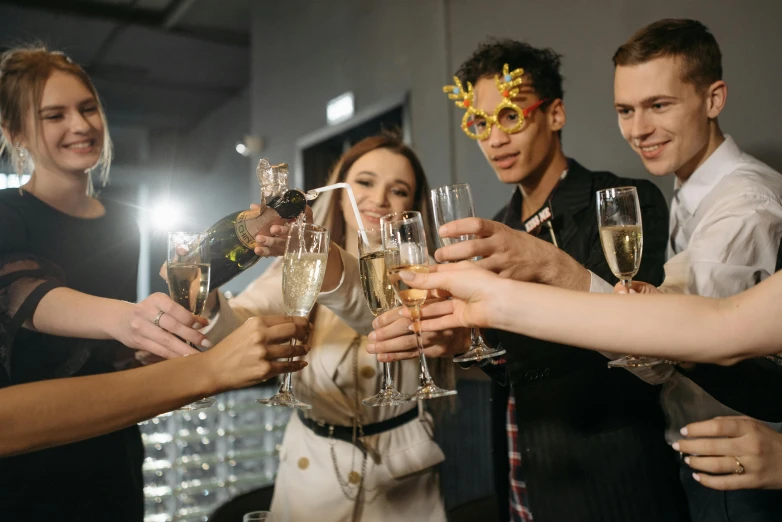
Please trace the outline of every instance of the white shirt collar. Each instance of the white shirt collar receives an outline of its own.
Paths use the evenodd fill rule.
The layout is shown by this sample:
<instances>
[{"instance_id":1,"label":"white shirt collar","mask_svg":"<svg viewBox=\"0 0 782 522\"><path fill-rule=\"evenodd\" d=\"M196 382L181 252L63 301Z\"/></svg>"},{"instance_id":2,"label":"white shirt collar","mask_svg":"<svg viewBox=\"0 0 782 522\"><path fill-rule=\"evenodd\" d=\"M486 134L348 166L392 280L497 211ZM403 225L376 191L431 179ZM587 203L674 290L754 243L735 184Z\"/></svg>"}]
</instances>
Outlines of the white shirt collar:
<instances>
[{"instance_id":1,"label":"white shirt collar","mask_svg":"<svg viewBox=\"0 0 782 522\"><path fill-rule=\"evenodd\" d=\"M733 171L742 154L732 137L726 135L723 142L693 173L683 184L676 178L675 187L678 191L677 197L680 205L691 215L695 213L701 201L726 175Z\"/></svg>"}]
</instances>

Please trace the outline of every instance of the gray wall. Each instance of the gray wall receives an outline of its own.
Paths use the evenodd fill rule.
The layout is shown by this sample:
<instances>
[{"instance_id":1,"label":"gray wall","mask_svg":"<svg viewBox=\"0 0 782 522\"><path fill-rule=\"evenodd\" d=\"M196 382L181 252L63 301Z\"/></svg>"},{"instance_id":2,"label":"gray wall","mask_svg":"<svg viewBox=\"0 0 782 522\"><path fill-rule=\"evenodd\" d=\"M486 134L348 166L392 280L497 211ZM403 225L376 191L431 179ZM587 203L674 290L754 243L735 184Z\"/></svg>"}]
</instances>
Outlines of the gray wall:
<instances>
[{"instance_id":1,"label":"gray wall","mask_svg":"<svg viewBox=\"0 0 782 522\"><path fill-rule=\"evenodd\" d=\"M139 145L152 150L152 157L145 167L130 166L118 155L116 164L112 169L112 187L135 187L142 184L147 188L147 200L139 202L145 209L154 209L160 201L169 201L177 205L185 213L174 228L185 230L204 230L224 216L259 200L260 192L257 182L248 188L247 175L251 161L235 151L235 143L249 132L250 93L246 90L203 118L197 126L185 132L149 136L150 146ZM149 232L149 291L168 291L157 273L166 256L166 232L150 227ZM257 273L240 275L223 287L236 293L245 287ZM140 277L145 276L142 269Z\"/></svg>"},{"instance_id":2,"label":"gray wall","mask_svg":"<svg viewBox=\"0 0 782 522\"><path fill-rule=\"evenodd\" d=\"M276 161L294 161L296 138L325 126L326 101L349 89L355 93L357 110L403 91L411 92L412 137L433 185L465 180L474 186L478 214L489 217L506 201L510 189L498 182L475 145L457 129L461 112L440 92L458 66L482 39L490 35L524 39L537 46L551 46L563 55L568 122L564 134L565 151L591 169L607 169L629 177L648 177L640 162L619 135L612 106L612 68L610 60L615 49L642 25L662 17L687 17L701 19L716 35L724 54L725 78L729 86L729 103L721 119L722 126L747 151L782 169L782 140L779 136L782 107L777 100L782 71L778 50L782 48L782 3L777 0L661 0L651 3L634 0L550 1L494 0L398 0L392 1L338 0L323 2L289 0L280 3L260 2L254 3L251 76L251 130L267 139L266 155ZM657 181L669 196L672 180Z\"/></svg>"}]
</instances>

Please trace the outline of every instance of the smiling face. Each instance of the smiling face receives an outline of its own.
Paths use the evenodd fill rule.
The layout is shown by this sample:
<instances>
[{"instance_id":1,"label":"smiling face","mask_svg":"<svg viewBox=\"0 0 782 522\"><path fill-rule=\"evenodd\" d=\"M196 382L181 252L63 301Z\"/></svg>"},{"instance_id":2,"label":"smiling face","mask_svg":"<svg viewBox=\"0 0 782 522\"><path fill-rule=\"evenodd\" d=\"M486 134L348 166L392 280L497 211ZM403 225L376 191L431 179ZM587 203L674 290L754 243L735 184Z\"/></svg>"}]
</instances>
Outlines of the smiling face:
<instances>
[{"instance_id":1,"label":"smiling face","mask_svg":"<svg viewBox=\"0 0 782 522\"><path fill-rule=\"evenodd\" d=\"M659 176L674 173L682 180L686 179L713 151L719 143L714 140L715 120L725 103L725 83L719 81L704 89L697 89L694 84L683 79L680 59L672 56L663 56L637 65L616 67L614 84L615 102L620 130L623 136L642 159L644 165L651 174Z\"/></svg>"},{"instance_id":2,"label":"smiling face","mask_svg":"<svg viewBox=\"0 0 782 522\"><path fill-rule=\"evenodd\" d=\"M552 155L552 151L560 146L556 133L564 124L564 108L560 100L555 100L545 109L537 109L530 112L524 120L523 126L517 133L509 134L494 125L488 138L478 141L481 150L500 180L505 183L518 184L533 175L541 173L545 170L547 161ZM475 106L488 114L493 114L497 106L503 99L496 86L493 78L483 77L475 83ZM541 100L531 85L526 84L521 87L519 94L513 100L522 110Z\"/></svg>"},{"instance_id":3,"label":"smiling face","mask_svg":"<svg viewBox=\"0 0 782 522\"><path fill-rule=\"evenodd\" d=\"M75 75L55 70L48 79L42 93L40 105L37 109L37 115L30 111L26 121L26 136L21 140L30 153L34 161L36 174L44 172L55 172L73 175L82 175L99 161L103 147L104 125L99 105L89 89Z\"/></svg>"},{"instance_id":4,"label":"smiling face","mask_svg":"<svg viewBox=\"0 0 782 522\"><path fill-rule=\"evenodd\" d=\"M406 157L384 148L379 148L365 154L355 161L347 173L345 181L349 183L354 193L364 226L368 228L378 228L381 217L387 214L413 209L416 181L413 169ZM358 228L358 224L348 197L341 197L340 204L347 228L347 234L356 235Z\"/></svg>"}]
</instances>

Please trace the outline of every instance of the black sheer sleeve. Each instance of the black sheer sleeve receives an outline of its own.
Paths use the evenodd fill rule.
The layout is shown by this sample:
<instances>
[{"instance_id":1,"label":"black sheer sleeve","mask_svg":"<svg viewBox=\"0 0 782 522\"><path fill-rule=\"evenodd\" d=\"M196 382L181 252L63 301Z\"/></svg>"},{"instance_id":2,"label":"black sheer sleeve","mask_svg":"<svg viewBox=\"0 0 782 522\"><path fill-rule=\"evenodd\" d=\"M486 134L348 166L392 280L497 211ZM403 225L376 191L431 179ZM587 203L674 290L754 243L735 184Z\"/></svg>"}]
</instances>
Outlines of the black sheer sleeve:
<instances>
[{"instance_id":1,"label":"black sheer sleeve","mask_svg":"<svg viewBox=\"0 0 782 522\"><path fill-rule=\"evenodd\" d=\"M53 264L45 260L29 254L9 254L0 256L0 384L10 384L12 350L16 336L24 324L31 319L40 300L50 291L65 284L65 277L61 270Z\"/></svg>"}]
</instances>

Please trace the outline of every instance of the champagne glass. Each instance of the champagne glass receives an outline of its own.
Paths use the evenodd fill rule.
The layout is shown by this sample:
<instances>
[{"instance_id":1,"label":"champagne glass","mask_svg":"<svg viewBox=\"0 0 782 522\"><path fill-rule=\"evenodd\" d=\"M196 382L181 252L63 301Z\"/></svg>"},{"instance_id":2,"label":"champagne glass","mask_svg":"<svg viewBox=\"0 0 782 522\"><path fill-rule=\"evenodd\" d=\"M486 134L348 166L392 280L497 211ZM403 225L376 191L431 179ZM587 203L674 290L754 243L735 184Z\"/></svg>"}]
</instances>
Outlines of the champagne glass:
<instances>
[{"instance_id":1,"label":"champagne glass","mask_svg":"<svg viewBox=\"0 0 782 522\"><path fill-rule=\"evenodd\" d=\"M171 232L168 237L168 254L166 267L169 292L172 299L195 315L200 315L203 311L209 291L210 283L210 256L208 235L204 233ZM210 396L179 408L181 410L195 410L209 407L215 404L216 400ZM187 343L195 348L191 343Z\"/></svg>"},{"instance_id":2,"label":"champagne glass","mask_svg":"<svg viewBox=\"0 0 782 522\"><path fill-rule=\"evenodd\" d=\"M635 187L619 187L597 191L597 208L599 233L605 257L612 272L629 291L632 279L636 274L640 266L643 246L642 223L639 199ZM608 363L609 367L631 367L650 366L664 362L660 359L628 355Z\"/></svg>"},{"instance_id":3,"label":"champagne glass","mask_svg":"<svg viewBox=\"0 0 782 522\"><path fill-rule=\"evenodd\" d=\"M435 385L430 374L424 352L420 329L421 307L427 296L427 290L411 288L402 280L399 274L403 270L418 273L428 273L429 260L423 220L420 212L412 211L405 211L387 215L381 218L382 239L385 253L386 265L390 281L400 302L408 308L413 318L420 363L420 387L411 397L414 401L454 395L458 392L454 390L445 390Z\"/></svg>"},{"instance_id":4,"label":"champagne glass","mask_svg":"<svg viewBox=\"0 0 782 522\"><path fill-rule=\"evenodd\" d=\"M316 225L297 222L291 225L283 261L283 271L282 286L284 307L288 315L304 317L308 316L320 292L326 269L329 240L329 232L324 228ZM287 372L277 394L267 399L257 399L259 403L269 406L297 407L303 409L312 409L311 405L299 400L294 396L292 384L292 375ZM290 340L292 347L296 342L295 338Z\"/></svg>"},{"instance_id":5,"label":"champagne glass","mask_svg":"<svg viewBox=\"0 0 782 522\"><path fill-rule=\"evenodd\" d=\"M431 190L431 200L435 222L438 229L443 225L452 221L475 216L474 208L469 183L443 186ZM478 328L471 328L471 345L467 352L453 358L454 362L466 362L475 360L479 361L485 358L499 357L507 352L503 349L490 347L484 343ZM464 235L457 238L439 238L442 246L448 245L471 239L475 239L475 235Z\"/></svg>"},{"instance_id":6,"label":"champagne glass","mask_svg":"<svg viewBox=\"0 0 782 522\"><path fill-rule=\"evenodd\" d=\"M358 231L360 277L365 298L372 315L377 316L395 307L396 299L393 288L389 280L382 240L381 229L366 229ZM369 406L394 406L406 403L411 400L410 396L397 390L392 378L389 363L381 363L383 374L380 391L376 394L362 400L362 404Z\"/></svg>"}]
</instances>

